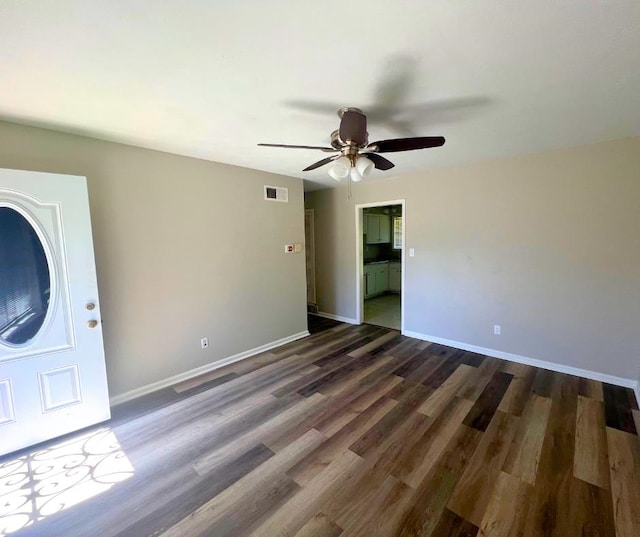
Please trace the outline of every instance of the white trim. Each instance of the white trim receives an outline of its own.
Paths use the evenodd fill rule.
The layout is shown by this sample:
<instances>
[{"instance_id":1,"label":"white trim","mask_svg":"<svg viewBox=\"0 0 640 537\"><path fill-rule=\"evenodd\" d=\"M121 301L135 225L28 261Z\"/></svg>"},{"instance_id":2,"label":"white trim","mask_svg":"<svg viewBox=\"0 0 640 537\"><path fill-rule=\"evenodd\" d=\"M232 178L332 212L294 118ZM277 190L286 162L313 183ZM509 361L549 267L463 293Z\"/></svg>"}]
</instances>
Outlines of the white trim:
<instances>
[{"instance_id":1,"label":"white trim","mask_svg":"<svg viewBox=\"0 0 640 537\"><path fill-rule=\"evenodd\" d=\"M639 406L640 404L640 382L636 382L634 389L636 400Z\"/></svg>"},{"instance_id":2,"label":"white trim","mask_svg":"<svg viewBox=\"0 0 640 537\"><path fill-rule=\"evenodd\" d=\"M361 324L356 319L345 317L338 315L323 312L319 312L313 313L309 312L309 314L333 320L347 323L356 325Z\"/></svg>"},{"instance_id":3,"label":"white trim","mask_svg":"<svg viewBox=\"0 0 640 537\"><path fill-rule=\"evenodd\" d=\"M362 239L363 213L362 209L374 207L384 207L392 205L401 205L403 221L402 224L402 242L403 246L401 252L401 326L400 331L404 334L405 316L405 292L406 288L405 284L406 262L406 231L407 227L406 210L406 199L398 199L396 200L381 201L358 204L355 205L356 250L356 318L354 324L362 324L363 320L364 298L363 287L364 289L364 276L363 253L364 244Z\"/></svg>"},{"instance_id":4,"label":"white trim","mask_svg":"<svg viewBox=\"0 0 640 537\"><path fill-rule=\"evenodd\" d=\"M304 331L248 350L237 354L173 376L160 381L155 382L110 398L110 405L114 406L147 394L176 384L245 359L269 350L297 340L301 339L310 335L309 330Z\"/></svg>"},{"instance_id":5,"label":"white trim","mask_svg":"<svg viewBox=\"0 0 640 537\"><path fill-rule=\"evenodd\" d=\"M558 372L590 379L620 386L634 389L637 398L639 394L638 382L634 380L565 365L527 357L493 349L476 346L461 342L446 339L411 331L405 331L402 335L422 340L440 344L497 358Z\"/></svg>"},{"instance_id":6,"label":"white trim","mask_svg":"<svg viewBox=\"0 0 640 537\"><path fill-rule=\"evenodd\" d=\"M306 274L311 272L312 284L312 300L309 300L309 281L307 281L307 303L310 304L317 305L316 271L315 250L315 214L314 209L305 209L305 248ZM309 260L306 259L307 253L309 256ZM307 243L307 234L309 240Z\"/></svg>"}]
</instances>

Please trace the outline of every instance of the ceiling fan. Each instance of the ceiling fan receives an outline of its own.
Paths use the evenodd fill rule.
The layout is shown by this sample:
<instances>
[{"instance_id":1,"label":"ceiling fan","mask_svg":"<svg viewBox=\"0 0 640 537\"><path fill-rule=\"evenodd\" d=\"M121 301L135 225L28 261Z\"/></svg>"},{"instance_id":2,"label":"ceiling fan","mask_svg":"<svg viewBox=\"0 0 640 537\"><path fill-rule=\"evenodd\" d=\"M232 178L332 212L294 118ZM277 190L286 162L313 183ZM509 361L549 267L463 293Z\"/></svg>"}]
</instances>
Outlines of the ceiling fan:
<instances>
[{"instance_id":1,"label":"ceiling fan","mask_svg":"<svg viewBox=\"0 0 640 537\"><path fill-rule=\"evenodd\" d=\"M310 171L333 162L332 166L328 172L331 177L337 181L347 178L355 182L360 181L370 173L374 167L384 171L393 168L394 164L379 154L430 148L442 146L445 142L444 137L439 136L400 138L376 141L372 143L368 143L367 122L366 115L358 108L344 107L337 112L341 120L339 129L331 133L331 147L259 143L260 146L319 150L328 153L336 153L335 155L325 158L306 167L303 171Z\"/></svg>"}]
</instances>

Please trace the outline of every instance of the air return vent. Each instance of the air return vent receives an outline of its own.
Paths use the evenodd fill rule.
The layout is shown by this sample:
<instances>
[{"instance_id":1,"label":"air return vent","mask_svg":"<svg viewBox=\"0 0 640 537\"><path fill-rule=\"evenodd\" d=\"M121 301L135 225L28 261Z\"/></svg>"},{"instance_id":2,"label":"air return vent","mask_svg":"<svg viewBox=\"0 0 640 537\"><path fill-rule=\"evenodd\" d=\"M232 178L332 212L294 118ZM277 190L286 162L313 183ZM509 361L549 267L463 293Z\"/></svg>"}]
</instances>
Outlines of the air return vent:
<instances>
[{"instance_id":1,"label":"air return vent","mask_svg":"<svg viewBox=\"0 0 640 537\"><path fill-rule=\"evenodd\" d=\"M279 187L264 185L264 199L269 201L288 202L288 189L283 187Z\"/></svg>"}]
</instances>

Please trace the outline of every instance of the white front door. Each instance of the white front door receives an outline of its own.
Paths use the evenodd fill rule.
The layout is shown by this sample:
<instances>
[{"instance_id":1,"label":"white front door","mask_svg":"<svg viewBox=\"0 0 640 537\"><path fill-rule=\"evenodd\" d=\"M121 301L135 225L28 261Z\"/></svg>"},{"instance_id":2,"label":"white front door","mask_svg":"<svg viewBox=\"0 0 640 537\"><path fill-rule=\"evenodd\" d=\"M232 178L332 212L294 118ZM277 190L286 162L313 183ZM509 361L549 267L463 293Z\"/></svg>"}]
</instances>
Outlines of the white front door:
<instances>
[{"instance_id":1,"label":"white front door","mask_svg":"<svg viewBox=\"0 0 640 537\"><path fill-rule=\"evenodd\" d=\"M86 181L83 177L0 169L0 455L109 419L110 415L92 238Z\"/></svg>"}]
</instances>

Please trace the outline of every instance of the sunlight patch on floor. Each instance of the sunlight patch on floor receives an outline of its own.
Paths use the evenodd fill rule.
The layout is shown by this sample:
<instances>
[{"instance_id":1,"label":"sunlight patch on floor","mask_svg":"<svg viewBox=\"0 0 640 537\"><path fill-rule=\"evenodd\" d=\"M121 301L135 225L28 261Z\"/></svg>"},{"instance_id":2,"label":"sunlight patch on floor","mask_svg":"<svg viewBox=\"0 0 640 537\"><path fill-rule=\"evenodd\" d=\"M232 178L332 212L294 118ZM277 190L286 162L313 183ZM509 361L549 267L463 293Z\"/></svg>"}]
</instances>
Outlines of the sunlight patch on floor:
<instances>
[{"instance_id":1,"label":"sunlight patch on floor","mask_svg":"<svg viewBox=\"0 0 640 537\"><path fill-rule=\"evenodd\" d=\"M134 469L121 447L114 433L109 429L103 429L5 461L0 464L0 536L8 535L107 491L115 484L130 478L134 474Z\"/></svg>"}]
</instances>

